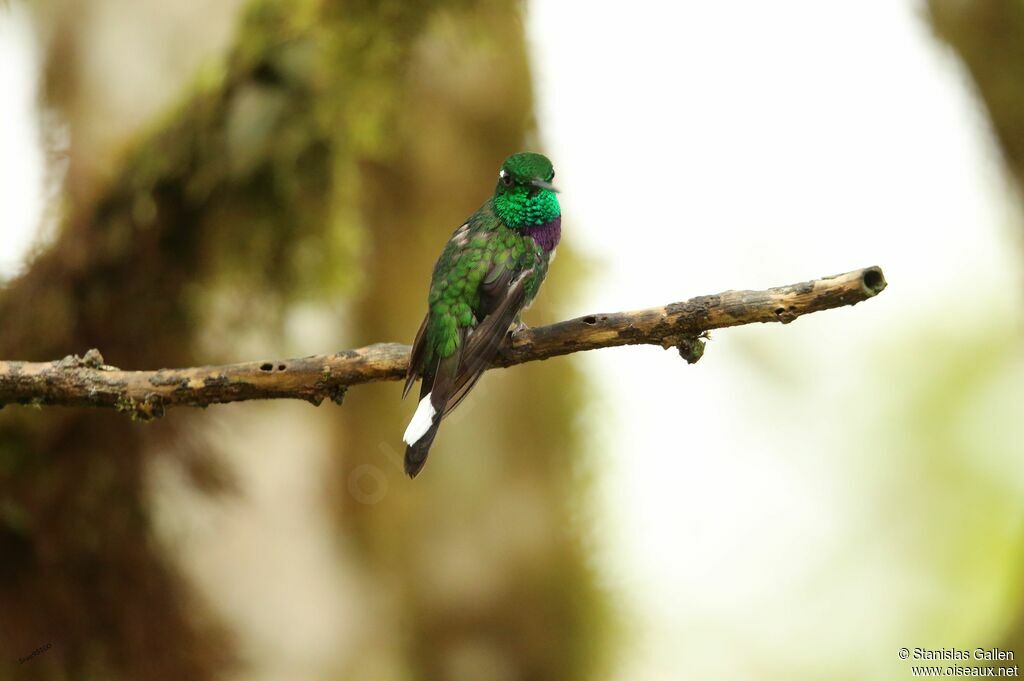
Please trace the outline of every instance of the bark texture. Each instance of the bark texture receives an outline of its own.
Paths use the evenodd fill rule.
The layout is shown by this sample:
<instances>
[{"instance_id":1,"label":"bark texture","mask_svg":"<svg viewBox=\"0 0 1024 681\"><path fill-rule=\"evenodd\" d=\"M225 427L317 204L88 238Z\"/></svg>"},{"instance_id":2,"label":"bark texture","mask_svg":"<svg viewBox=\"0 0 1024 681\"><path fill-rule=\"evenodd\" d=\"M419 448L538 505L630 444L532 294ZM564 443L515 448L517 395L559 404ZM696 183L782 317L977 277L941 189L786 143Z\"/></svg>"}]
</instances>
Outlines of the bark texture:
<instances>
[{"instance_id":1,"label":"bark texture","mask_svg":"<svg viewBox=\"0 0 1024 681\"><path fill-rule=\"evenodd\" d=\"M111 407L143 420L160 416L171 406L198 406L257 399L290 398L306 400L318 406L325 398L340 404L349 386L404 378L410 346L394 343L378 343L367 347L301 358L150 371L125 371L106 364L97 350L51 362L0 361L0 403L89 407ZM637 311L589 315L538 328L520 330L511 336L494 366L505 367L582 351L626 345L649 344L678 348L683 358L692 363L703 354L702 334L715 329L754 323L788 323L805 314L859 303L880 293L887 286L881 268L871 267L823 278L759 291L730 291Z\"/></svg>"}]
</instances>

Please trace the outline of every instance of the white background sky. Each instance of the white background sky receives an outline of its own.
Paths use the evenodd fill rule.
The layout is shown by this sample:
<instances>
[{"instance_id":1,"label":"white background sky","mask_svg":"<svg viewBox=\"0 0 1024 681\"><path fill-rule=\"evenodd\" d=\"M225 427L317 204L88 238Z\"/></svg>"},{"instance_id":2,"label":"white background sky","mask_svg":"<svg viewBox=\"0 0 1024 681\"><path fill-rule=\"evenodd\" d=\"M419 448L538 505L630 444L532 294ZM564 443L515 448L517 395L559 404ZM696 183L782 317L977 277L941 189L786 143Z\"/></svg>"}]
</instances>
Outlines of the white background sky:
<instances>
[{"instance_id":1,"label":"white background sky","mask_svg":"<svg viewBox=\"0 0 1024 681\"><path fill-rule=\"evenodd\" d=\"M1019 232L984 120L956 60L931 37L916 3L875 0L860 2L785 1L575 2L534 0L529 16L542 134L558 171L567 241L600 261L599 275L571 312L630 309L733 288L759 288L879 264L891 284L881 297L856 308L815 315L787 325L719 331L699 365L688 367L670 351L631 348L593 353L585 359L601 396L586 424L602 457L600 535L610 588L630 614L633 647L622 662L620 679L660 681L669 678L759 678L851 670L852 678L903 678L910 673L895 658L897 646L938 644L921 625L931 601L952 620L963 603L955 593L934 598L926 568L901 556L891 536L867 543L873 517L856 472L864 465L855 427L835 428L838 416L860 403L870 421L870 403L920 379L915 365L886 375L876 364L916 327L962 335L965 317L1004 310L1008 324L1019 329L1020 252L1010 236ZM991 609L975 603L995 631L1000 621ZM996 645L966 639L958 645ZM866 555L847 555L852 545Z\"/></svg>"},{"instance_id":2,"label":"white background sky","mask_svg":"<svg viewBox=\"0 0 1024 681\"><path fill-rule=\"evenodd\" d=\"M938 614L954 617L962 602L933 580L883 532L874 543L861 461L872 454L854 431L835 428L836 414L864 404L853 420L872 421L875 396L894 396L920 366L884 373L876 365L908 336L909 327L935 329L936 342L962 337L964 320L1005 312L1007 324L1019 329L1020 231L985 124L956 61L933 41L913 2L791 0L769 4L756 0L592 2L534 0L528 19L543 139L558 169L567 243L601 264L584 300L565 302L567 314L648 306L731 288L760 288L876 264L883 266L891 286L880 298L857 307L808 317L789 325L719 331L701 363L689 368L671 352L633 348L592 353L584 360L599 395L583 422L599 454L599 553L609 589L624 610L631 642L618 677L638 681L684 678L746 678L850 669L852 678L905 678L909 672L894 660L898 645L996 645L996 640L907 640L931 611L920 606L942 593ZM43 172L33 115L34 54L23 16L0 12L0 277L13 273L41 215ZM1021 420L996 409L986 424L1024 442ZM994 633L1001 625L997 594L980 615ZM998 473L1021 480L1021 470L1002 467ZM874 546L851 558L848 546Z\"/></svg>"},{"instance_id":3,"label":"white background sky","mask_svg":"<svg viewBox=\"0 0 1024 681\"><path fill-rule=\"evenodd\" d=\"M44 179L44 170L36 123L35 90L38 70L35 47L24 10L17 4L0 6L0 279L8 277L16 271L41 219Z\"/></svg>"}]
</instances>

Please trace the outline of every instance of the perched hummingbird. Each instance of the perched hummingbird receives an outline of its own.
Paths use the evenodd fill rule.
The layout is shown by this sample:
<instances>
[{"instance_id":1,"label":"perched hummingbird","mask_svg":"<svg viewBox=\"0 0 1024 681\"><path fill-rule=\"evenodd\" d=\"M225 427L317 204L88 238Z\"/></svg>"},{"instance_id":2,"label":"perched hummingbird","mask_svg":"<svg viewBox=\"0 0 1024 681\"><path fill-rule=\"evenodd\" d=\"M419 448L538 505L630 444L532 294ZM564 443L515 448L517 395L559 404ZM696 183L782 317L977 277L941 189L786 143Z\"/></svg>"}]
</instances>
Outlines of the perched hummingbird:
<instances>
[{"instance_id":1,"label":"perched hummingbird","mask_svg":"<svg viewBox=\"0 0 1024 681\"><path fill-rule=\"evenodd\" d=\"M495 357L507 333L538 292L560 240L561 228L560 208L552 182L555 172L549 159L537 153L518 153L507 158L501 167L493 196L454 232L434 267L428 298L428 310L413 343L403 396L407 395L416 379L421 378L421 401L405 433L405 472L412 478L422 469L442 419L460 404Z\"/></svg>"}]
</instances>

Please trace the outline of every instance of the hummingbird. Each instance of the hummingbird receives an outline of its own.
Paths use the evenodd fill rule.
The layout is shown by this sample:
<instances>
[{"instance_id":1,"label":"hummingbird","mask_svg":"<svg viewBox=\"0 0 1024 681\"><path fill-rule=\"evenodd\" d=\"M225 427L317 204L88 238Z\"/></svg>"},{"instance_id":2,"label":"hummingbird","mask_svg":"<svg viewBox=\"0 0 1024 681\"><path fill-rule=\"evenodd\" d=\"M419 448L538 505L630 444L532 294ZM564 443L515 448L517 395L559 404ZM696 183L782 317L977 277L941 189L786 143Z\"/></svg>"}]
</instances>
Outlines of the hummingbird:
<instances>
[{"instance_id":1,"label":"hummingbird","mask_svg":"<svg viewBox=\"0 0 1024 681\"><path fill-rule=\"evenodd\" d=\"M404 464L406 473L413 479L423 468L442 419L461 403L496 356L508 332L521 326L520 315L534 299L554 258L561 234L561 211L552 182L555 174L551 161L541 154L525 152L509 155L500 168L494 194L452 234L435 265L427 298L428 310L413 343L403 394L407 396L416 380L422 379L419 404L404 434L406 448Z\"/></svg>"}]
</instances>

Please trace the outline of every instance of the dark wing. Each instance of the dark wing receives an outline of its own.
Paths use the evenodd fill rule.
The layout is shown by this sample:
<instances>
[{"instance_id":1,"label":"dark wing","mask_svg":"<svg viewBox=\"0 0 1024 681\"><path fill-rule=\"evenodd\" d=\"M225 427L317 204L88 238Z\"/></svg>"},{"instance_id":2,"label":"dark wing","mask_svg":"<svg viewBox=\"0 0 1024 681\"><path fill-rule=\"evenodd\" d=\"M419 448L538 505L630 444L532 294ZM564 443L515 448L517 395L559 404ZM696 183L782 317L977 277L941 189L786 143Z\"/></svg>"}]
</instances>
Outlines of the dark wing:
<instances>
[{"instance_id":1,"label":"dark wing","mask_svg":"<svg viewBox=\"0 0 1024 681\"><path fill-rule=\"evenodd\" d=\"M511 268L507 269L495 278L487 277L483 283L483 299L490 309L484 318L468 335L451 391L447 399L442 415L446 415L458 406L489 366L497 354L515 317L523 308L526 296L526 284L535 271L531 267L515 275L513 280Z\"/></svg>"},{"instance_id":2,"label":"dark wing","mask_svg":"<svg viewBox=\"0 0 1024 681\"><path fill-rule=\"evenodd\" d=\"M423 370L422 365L423 357L426 346L426 333L429 317L429 313L424 318L418 331L412 346L402 398L404 400L416 380L422 376Z\"/></svg>"}]
</instances>

